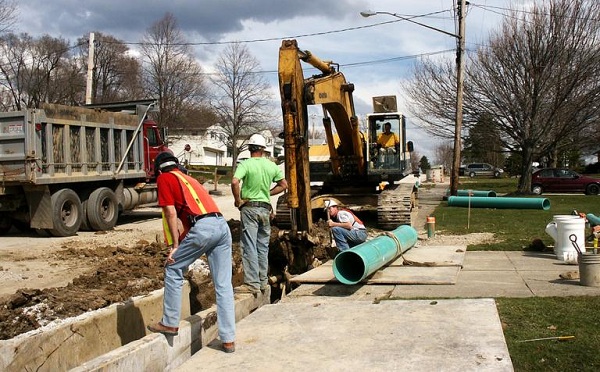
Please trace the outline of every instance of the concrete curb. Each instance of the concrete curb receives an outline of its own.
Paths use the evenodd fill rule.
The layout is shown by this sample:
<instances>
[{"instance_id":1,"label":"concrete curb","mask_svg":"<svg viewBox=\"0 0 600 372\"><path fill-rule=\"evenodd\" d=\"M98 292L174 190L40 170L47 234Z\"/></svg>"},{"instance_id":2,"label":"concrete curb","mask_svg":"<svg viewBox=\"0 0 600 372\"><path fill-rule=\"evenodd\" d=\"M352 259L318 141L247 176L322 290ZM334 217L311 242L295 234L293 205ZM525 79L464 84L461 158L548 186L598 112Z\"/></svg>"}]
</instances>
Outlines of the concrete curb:
<instances>
[{"instance_id":1,"label":"concrete curb","mask_svg":"<svg viewBox=\"0 0 600 372\"><path fill-rule=\"evenodd\" d=\"M43 327L20 335L12 339L0 341L0 370L12 370L16 371L27 370L48 371L67 370L87 361L145 336L147 332L145 328L146 323L159 319L162 315L163 288L152 292L147 295L133 298L126 302L116 304L72 318L51 323ZM182 305L182 317L190 316L189 285L186 281L183 288Z\"/></svg>"},{"instance_id":2,"label":"concrete curb","mask_svg":"<svg viewBox=\"0 0 600 372\"><path fill-rule=\"evenodd\" d=\"M118 348L87 362L71 370L75 372L92 371L162 371L174 369L182 364L199 350L207 345L217 337L216 310L216 305L210 308L190 316L180 323L178 336L165 336L161 334L152 334ZM264 295L260 294L255 296L251 294L237 295L235 304L236 316L236 323L261 306L269 303L270 294L268 290Z\"/></svg>"}]
</instances>

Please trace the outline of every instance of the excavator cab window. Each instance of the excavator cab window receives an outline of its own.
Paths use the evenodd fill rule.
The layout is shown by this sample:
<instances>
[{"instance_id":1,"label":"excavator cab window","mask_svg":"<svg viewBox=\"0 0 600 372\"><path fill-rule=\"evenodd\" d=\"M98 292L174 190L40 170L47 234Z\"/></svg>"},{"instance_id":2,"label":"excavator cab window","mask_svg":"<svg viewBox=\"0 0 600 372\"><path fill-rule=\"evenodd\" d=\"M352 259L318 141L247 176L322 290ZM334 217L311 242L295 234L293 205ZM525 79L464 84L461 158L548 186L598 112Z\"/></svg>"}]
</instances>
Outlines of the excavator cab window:
<instances>
[{"instance_id":1,"label":"excavator cab window","mask_svg":"<svg viewBox=\"0 0 600 372\"><path fill-rule=\"evenodd\" d=\"M400 143L401 143L400 120L398 116L387 115L379 117L370 117L370 129L369 131L371 139L370 163L372 169L398 169L400 165L400 158L401 154Z\"/></svg>"}]
</instances>

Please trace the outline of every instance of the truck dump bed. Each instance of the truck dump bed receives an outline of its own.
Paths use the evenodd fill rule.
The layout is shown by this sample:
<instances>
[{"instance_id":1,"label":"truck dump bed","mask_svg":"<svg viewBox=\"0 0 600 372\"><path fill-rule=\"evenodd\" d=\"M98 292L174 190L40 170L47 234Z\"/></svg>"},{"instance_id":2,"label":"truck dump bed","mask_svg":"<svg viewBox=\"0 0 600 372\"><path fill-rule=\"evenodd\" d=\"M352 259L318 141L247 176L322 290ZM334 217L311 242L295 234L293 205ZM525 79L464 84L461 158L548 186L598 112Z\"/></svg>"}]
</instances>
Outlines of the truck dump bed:
<instances>
[{"instance_id":1,"label":"truck dump bed","mask_svg":"<svg viewBox=\"0 0 600 372\"><path fill-rule=\"evenodd\" d=\"M41 109L28 109L21 111L0 113L0 182L5 186L24 184L43 185L64 182L100 181L110 179L145 178L144 165L149 159L144 159L143 136L136 131L138 124L138 116L120 113L102 112L84 108L56 105L46 105ZM131 148L127 153L128 145L133 141Z\"/></svg>"}]
</instances>

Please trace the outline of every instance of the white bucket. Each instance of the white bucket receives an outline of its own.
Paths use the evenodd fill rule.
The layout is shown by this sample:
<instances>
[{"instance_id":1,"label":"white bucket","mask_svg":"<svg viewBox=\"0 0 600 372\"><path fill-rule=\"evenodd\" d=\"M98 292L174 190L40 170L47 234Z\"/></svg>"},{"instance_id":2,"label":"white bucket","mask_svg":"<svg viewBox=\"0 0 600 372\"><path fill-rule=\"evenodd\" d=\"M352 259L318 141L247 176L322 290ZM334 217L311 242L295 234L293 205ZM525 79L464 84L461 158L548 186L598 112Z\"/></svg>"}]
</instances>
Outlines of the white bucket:
<instances>
[{"instance_id":1,"label":"white bucket","mask_svg":"<svg viewBox=\"0 0 600 372\"><path fill-rule=\"evenodd\" d=\"M564 261L566 257L577 257L577 252L570 239L570 235L574 234L578 245L582 252L585 252L585 219L581 218L575 218L573 219L562 219L557 221L557 240L555 246L555 252L558 259Z\"/></svg>"},{"instance_id":2,"label":"white bucket","mask_svg":"<svg viewBox=\"0 0 600 372\"><path fill-rule=\"evenodd\" d=\"M567 255L563 255L564 249L561 248L565 246L563 239L559 233L559 225L564 221L583 220L584 222L584 229L585 227L585 222L580 216L576 215L553 215L553 221L547 224L545 231L549 235L553 238L554 242L554 252L559 260L570 261L572 259L566 259L565 256L572 257L576 257L577 253L573 247L572 251L575 254L571 254L571 250L566 251ZM572 248L572 244L569 239L569 233L566 237L566 242L568 243L568 247ZM577 241L580 246L583 246L583 241L581 237L577 236Z\"/></svg>"}]
</instances>

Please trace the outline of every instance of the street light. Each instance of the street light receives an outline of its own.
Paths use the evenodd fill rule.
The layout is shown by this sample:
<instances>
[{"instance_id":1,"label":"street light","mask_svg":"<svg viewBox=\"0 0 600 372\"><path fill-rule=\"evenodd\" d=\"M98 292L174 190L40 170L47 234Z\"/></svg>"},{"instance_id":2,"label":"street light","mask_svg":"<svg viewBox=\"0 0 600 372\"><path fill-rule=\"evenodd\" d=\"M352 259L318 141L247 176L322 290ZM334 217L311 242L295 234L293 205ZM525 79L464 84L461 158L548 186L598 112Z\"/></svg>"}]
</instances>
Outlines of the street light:
<instances>
[{"instance_id":1,"label":"street light","mask_svg":"<svg viewBox=\"0 0 600 372\"><path fill-rule=\"evenodd\" d=\"M467 4L466 0L458 0L458 9L459 31L458 35L418 22L406 17L401 16L395 13L382 11L373 11L369 10L360 12L363 17L369 17L374 15L383 14L389 15L450 36L456 38L458 41L456 62L457 66L457 86L456 107L453 163L451 171L450 195L456 196L457 192L459 177L459 171L461 160L461 136L463 113L464 68L463 58L465 46L465 39L464 10Z\"/></svg>"},{"instance_id":2,"label":"street light","mask_svg":"<svg viewBox=\"0 0 600 372\"><path fill-rule=\"evenodd\" d=\"M421 26L453 37L460 39L460 36L428 25L415 21L410 18L404 17L394 13L382 11L375 11L367 10L360 12L361 16L365 17L365 18L376 15L381 14L391 15L392 16Z\"/></svg>"}]
</instances>

